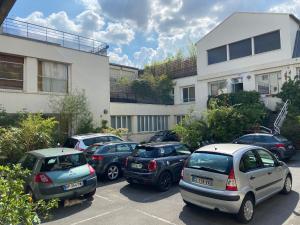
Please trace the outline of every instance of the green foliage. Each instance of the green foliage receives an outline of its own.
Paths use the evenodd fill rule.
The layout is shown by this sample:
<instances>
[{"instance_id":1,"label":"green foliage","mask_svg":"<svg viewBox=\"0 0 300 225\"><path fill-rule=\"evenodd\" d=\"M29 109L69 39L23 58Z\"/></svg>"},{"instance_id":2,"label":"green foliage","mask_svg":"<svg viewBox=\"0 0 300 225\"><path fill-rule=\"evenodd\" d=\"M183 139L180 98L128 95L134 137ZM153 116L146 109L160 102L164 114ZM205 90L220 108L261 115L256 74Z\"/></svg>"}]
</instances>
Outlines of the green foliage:
<instances>
[{"instance_id":1,"label":"green foliage","mask_svg":"<svg viewBox=\"0 0 300 225\"><path fill-rule=\"evenodd\" d=\"M0 127L7 127L14 126L18 126L19 121L25 117L26 115L26 113L24 112L19 112L14 114L10 113L9 112L8 114L4 108L0 108Z\"/></svg>"},{"instance_id":2,"label":"green foliage","mask_svg":"<svg viewBox=\"0 0 300 225\"><path fill-rule=\"evenodd\" d=\"M53 140L54 132L57 122L54 117L45 119L39 114L29 114L27 118L25 118L20 122L19 127L2 128L0 132L0 150L1 156L4 156L8 162L13 163L17 162L23 155L26 152L37 149L45 148L49 147L53 145Z\"/></svg>"},{"instance_id":3,"label":"green foliage","mask_svg":"<svg viewBox=\"0 0 300 225\"><path fill-rule=\"evenodd\" d=\"M28 225L41 223L41 219L49 217L49 211L53 208L58 206L57 200L53 200L46 202L42 200L37 201L33 202L31 197L27 194L24 193L24 179L31 173L27 170L23 170L19 165L15 165L11 167L5 166L0 166L0 225L17 225L21 224Z\"/></svg>"},{"instance_id":4,"label":"green foliage","mask_svg":"<svg viewBox=\"0 0 300 225\"><path fill-rule=\"evenodd\" d=\"M182 123L177 124L173 130L178 134L182 141L184 143L188 145L193 149L195 149L199 147L201 142L207 140L211 139L210 131L205 120L202 117L201 119L193 117L191 114L189 114L185 116L185 118L180 122Z\"/></svg>"},{"instance_id":5,"label":"green foliage","mask_svg":"<svg viewBox=\"0 0 300 225\"><path fill-rule=\"evenodd\" d=\"M278 95L284 102L289 99L292 106L295 110L300 111L300 80L296 79L297 80L293 80L289 79L288 81L284 83L281 89L281 91Z\"/></svg>"},{"instance_id":6,"label":"green foliage","mask_svg":"<svg viewBox=\"0 0 300 225\"><path fill-rule=\"evenodd\" d=\"M127 77L123 76L123 77L118 78L116 82L117 84L123 86L127 86L131 85L132 81L133 80L131 80Z\"/></svg>"},{"instance_id":7,"label":"green foliage","mask_svg":"<svg viewBox=\"0 0 300 225\"><path fill-rule=\"evenodd\" d=\"M293 142L297 149L300 148L300 115L299 113L289 112L289 113L281 128L281 134L288 139Z\"/></svg>"}]
</instances>

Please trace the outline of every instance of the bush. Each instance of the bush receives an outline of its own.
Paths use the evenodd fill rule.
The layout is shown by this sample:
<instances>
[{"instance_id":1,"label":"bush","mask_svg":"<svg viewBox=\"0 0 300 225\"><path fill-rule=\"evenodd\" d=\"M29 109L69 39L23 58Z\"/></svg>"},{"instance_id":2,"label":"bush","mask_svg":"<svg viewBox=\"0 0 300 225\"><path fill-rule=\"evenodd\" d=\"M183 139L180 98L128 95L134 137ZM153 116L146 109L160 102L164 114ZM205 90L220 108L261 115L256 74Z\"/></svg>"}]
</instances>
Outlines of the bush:
<instances>
[{"instance_id":1,"label":"bush","mask_svg":"<svg viewBox=\"0 0 300 225\"><path fill-rule=\"evenodd\" d=\"M285 102L286 100L290 100L291 106L296 108L294 109L300 111L300 80L293 80L289 79L288 81L284 83L281 89L281 92L277 95Z\"/></svg>"},{"instance_id":2,"label":"bush","mask_svg":"<svg viewBox=\"0 0 300 225\"><path fill-rule=\"evenodd\" d=\"M18 128L14 127L6 128L2 128L0 131L0 150L1 156L5 157L8 163L17 163L24 154L26 152L37 149L47 148L54 145L54 132L57 122L54 117L45 119L39 114L29 114L28 117L23 119L20 123Z\"/></svg>"},{"instance_id":3,"label":"bush","mask_svg":"<svg viewBox=\"0 0 300 225\"><path fill-rule=\"evenodd\" d=\"M0 166L0 225L5 225L9 224L13 225L17 225L21 224L28 225L40 223L42 218L48 218L50 210L58 206L57 200L53 200L46 202L42 200L37 201L33 202L31 197L27 194L24 193L24 179L29 176L29 170L24 171L19 165L15 165L11 167L5 166Z\"/></svg>"},{"instance_id":4,"label":"bush","mask_svg":"<svg viewBox=\"0 0 300 225\"><path fill-rule=\"evenodd\" d=\"M296 147L298 150L300 147L300 113L290 112L289 113L281 128L281 134L288 139L293 142L293 143Z\"/></svg>"}]
</instances>

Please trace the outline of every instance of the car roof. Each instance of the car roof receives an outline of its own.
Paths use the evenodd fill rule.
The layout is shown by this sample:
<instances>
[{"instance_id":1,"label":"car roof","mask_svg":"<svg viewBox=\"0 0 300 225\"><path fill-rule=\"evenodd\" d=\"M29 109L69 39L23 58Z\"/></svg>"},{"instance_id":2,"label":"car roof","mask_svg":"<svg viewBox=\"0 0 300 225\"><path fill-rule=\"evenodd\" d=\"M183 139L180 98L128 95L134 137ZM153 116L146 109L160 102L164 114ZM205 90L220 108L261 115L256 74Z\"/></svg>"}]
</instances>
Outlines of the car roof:
<instances>
[{"instance_id":1,"label":"car roof","mask_svg":"<svg viewBox=\"0 0 300 225\"><path fill-rule=\"evenodd\" d=\"M253 133L244 135L242 136L246 136L255 135L260 136L274 136L274 134L266 133Z\"/></svg>"},{"instance_id":2,"label":"car roof","mask_svg":"<svg viewBox=\"0 0 300 225\"><path fill-rule=\"evenodd\" d=\"M101 145L108 145L123 144L139 144L135 142L129 142L123 141L125 142L102 142L93 144L90 146Z\"/></svg>"},{"instance_id":3,"label":"car roof","mask_svg":"<svg viewBox=\"0 0 300 225\"><path fill-rule=\"evenodd\" d=\"M70 148L46 148L48 149L44 149L34 150L27 153L30 154L34 155L39 158L53 157L58 156L74 154L81 153L83 152Z\"/></svg>"},{"instance_id":4,"label":"car roof","mask_svg":"<svg viewBox=\"0 0 300 225\"><path fill-rule=\"evenodd\" d=\"M152 147L163 147L175 145L181 144L183 143L177 142L151 142L149 143L142 144L139 146Z\"/></svg>"},{"instance_id":5,"label":"car roof","mask_svg":"<svg viewBox=\"0 0 300 225\"><path fill-rule=\"evenodd\" d=\"M88 133L90 134L85 134L75 135L70 138L72 138L81 140L84 139L96 137L111 136L115 136L115 135L107 133Z\"/></svg>"},{"instance_id":6,"label":"car roof","mask_svg":"<svg viewBox=\"0 0 300 225\"><path fill-rule=\"evenodd\" d=\"M207 145L198 149L196 152L206 151L207 152L221 153L225 154L234 155L236 152L252 148L255 146L240 144L210 144L212 145Z\"/></svg>"}]
</instances>

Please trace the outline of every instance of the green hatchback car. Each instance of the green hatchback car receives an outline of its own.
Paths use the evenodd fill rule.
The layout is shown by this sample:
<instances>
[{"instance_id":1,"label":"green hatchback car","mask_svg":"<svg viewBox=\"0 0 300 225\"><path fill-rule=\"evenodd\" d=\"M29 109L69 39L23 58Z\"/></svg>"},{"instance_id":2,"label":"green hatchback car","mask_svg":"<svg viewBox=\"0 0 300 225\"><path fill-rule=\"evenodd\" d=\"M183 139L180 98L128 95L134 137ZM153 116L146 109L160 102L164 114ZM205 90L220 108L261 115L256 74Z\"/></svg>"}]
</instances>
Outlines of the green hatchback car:
<instances>
[{"instance_id":1,"label":"green hatchback car","mask_svg":"<svg viewBox=\"0 0 300 225\"><path fill-rule=\"evenodd\" d=\"M82 197L88 198L92 197L96 192L97 182L95 171L88 163L83 152L67 148L50 148L48 149L36 150L28 152L21 160L22 167L31 170L31 175L26 180L26 184L25 188L26 192L32 195L33 199L48 199L57 198L62 200L74 198L84 196Z\"/></svg>"}]
</instances>

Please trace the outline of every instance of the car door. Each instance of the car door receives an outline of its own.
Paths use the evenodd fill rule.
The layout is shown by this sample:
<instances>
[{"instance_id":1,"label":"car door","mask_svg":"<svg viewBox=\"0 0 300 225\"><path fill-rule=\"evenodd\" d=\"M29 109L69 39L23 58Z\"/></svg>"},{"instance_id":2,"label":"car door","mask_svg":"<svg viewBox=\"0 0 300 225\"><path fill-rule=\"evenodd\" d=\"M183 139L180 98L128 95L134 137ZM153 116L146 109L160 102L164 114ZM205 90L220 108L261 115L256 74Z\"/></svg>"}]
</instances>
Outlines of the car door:
<instances>
[{"instance_id":1,"label":"car door","mask_svg":"<svg viewBox=\"0 0 300 225\"><path fill-rule=\"evenodd\" d=\"M177 178L179 181L181 174L181 172L184 166L185 162L191 153L189 149L184 145L182 144L178 144L180 145L175 145L174 148L176 152L176 159L178 163L177 164L176 172Z\"/></svg>"},{"instance_id":2,"label":"car door","mask_svg":"<svg viewBox=\"0 0 300 225\"><path fill-rule=\"evenodd\" d=\"M255 191L255 196L256 194L257 199L262 199L265 195L265 189L261 188L261 187L265 186L268 182L269 181L265 179L268 178L267 173L263 167L258 157L256 152L252 150L248 150L250 151L245 152L242 157L239 165L239 169L243 175L240 181L241 182L249 183L251 188ZM245 180L242 180L244 176Z\"/></svg>"},{"instance_id":3,"label":"car door","mask_svg":"<svg viewBox=\"0 0 300 225\"><path fill-rule=\"evenodd\" d=\"M274 156L269 152L263 149L257 149L256 151L266 173L266 180L269 182L260 188L265 189L266 193L267 196L274 193L275 192L279 191L281 188L282 181L284 177L282 176L284 175Z\"/></svg>"},{"instance_id":4,"label":"car door","mask_svg":"<svg viewBox=\"0 0 300 225\"><path fill-rule=\"evenodd\" d=\"M121 166L124 167L126 158L131 155L131 154L133 150L131 144L118 144L116 147L116 153L118 157L118 161Z\"/></svg>"},{"instance_id":5,"label":"car door","mask_svg":"<svg viewBox=\"0 0 300 225\"><path fill-rule=\"evenodd\" d=\"M161 154L163 155L162 159L164 160L164 164L166 165L166 169L170 170L173 175L174 179L177 180L179 168L180 166L180 162L177 156L176 151L174 147L169 145L161 148ZM180 175L180 172L179 173Z\"/></svg>"}]
</instances>

